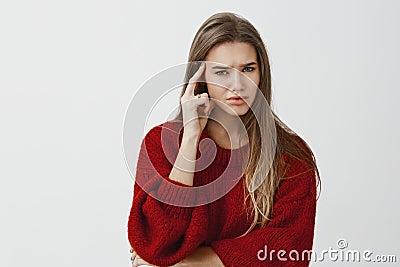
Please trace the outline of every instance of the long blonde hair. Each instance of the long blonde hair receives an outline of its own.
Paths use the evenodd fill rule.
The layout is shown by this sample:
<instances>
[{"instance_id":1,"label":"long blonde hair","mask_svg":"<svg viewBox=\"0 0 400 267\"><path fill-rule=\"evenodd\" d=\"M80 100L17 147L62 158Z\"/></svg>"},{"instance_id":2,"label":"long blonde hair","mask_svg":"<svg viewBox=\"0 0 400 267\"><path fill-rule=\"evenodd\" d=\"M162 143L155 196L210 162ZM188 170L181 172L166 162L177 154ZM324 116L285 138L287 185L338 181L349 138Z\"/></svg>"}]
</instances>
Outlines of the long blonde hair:
<instances>
[{"instance_id":1,"label":"long blonde hair","mask_svg":"<svg viewBox=\"0 0 400 267\"><path fill-rule=\"evenodd\" d=\"M261 116L261 120L258 124L253 112L248 112L240 117L246 129L249 140L249 160L245 170L245 201L244 206L251 212L253 219L251 225L245 234L249 232L257 226L261 228L267 225L272 211L274 196L285 171L282 167L281 157L284 152L304 162L309 166L314 169L317 177L318 184L320 187L320 178L314 155L305 141L280 120L276 114L271 110L276 130L276 150L271 169L258 171L256 167L260 160L267 160L260 158L261 140L260 125L268 125L267 121L267 116ZM201 26L195 36L189 52L188 62L203 61L205 60L210 50L216 45L228 42L243 42L251 44L255 49L257 53L257 58L260 69L260 82L258 87L266 100L269 106L271 106L271 77L269 61L265 46L259 34L252 24L244 18L236 14L228 12L224 12L211 15ZM185 82L181 94L183 96L190 78L194 75L196 68L190 66L186 69ZM252 106L260 115L267 112L261 103L261 98L257 97ZM250 189L252 180L260 181L260 177L264 182L254 191ZM174 120L182 121L182 110L180 105L179 110L177 115ZM202 83L198 86L201 92L206 91L206 84ZM261 162L261 165L267 165L267 162ZM248 199L250 199L249 205L246 204Z\"/></svg>"}]
</instances>

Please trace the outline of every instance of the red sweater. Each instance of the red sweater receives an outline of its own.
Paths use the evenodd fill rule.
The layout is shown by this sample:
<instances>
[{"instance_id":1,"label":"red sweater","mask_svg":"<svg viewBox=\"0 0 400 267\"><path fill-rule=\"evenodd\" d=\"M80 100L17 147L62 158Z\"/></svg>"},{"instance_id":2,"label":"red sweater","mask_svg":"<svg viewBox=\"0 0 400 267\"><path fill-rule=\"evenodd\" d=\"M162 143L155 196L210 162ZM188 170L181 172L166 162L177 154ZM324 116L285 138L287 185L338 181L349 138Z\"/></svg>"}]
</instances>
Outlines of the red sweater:
<instances>
[{"instance_id":1,"label":"red sweater","mask_svg":"<svg viewBox=\"0 0 400 267\"><path fill-rule=\"evenodd\" d=\"M188 186L172 180L168 176L173 166L172 157L177 155L182 136L176 123L166 122L151 129L146 135L142 142L137 164L132 205L128 221L128 239L133 249L146 261L158 266L170 266L180 261L189 255L198 247L202 245L210 246L219 257L225 266L233 267L256 266L308 266L309 260L301 260L303 250L312 250L316 209L316 181L314 171L297 159L284 154L284 160L288 167L285 177L295 177L282 180L274 197L274 204L270 222L263 228L256 228L246 235L239 238L250 226L251 216L247 216L243 208L244 198L244 177L237 177L239 182L224 196L208 204L193 207L183 206L196 197L185 191ZM227 162L232 161L234 166L239 166L241 162L236 152L249 147L247 146L232 150L222 148L217 145L217 151L213 163L207 168L194 173L194 187L210 183L226 172L234 179L235 171L226 170ZM202 154L212 150L211 143L204 142L199 145ZM159 201L163 199L184 205L177 206ZM200 142L209 135L205 129L200 138ZM299 254L300 261L291 261ZM286 254L278 254L278 250L284 250ZM145 191L138 183L147 187ZM207 196L213 193L208 191ZM297 253L290 250L297 250Z\"/></svg>"}]
</instances>

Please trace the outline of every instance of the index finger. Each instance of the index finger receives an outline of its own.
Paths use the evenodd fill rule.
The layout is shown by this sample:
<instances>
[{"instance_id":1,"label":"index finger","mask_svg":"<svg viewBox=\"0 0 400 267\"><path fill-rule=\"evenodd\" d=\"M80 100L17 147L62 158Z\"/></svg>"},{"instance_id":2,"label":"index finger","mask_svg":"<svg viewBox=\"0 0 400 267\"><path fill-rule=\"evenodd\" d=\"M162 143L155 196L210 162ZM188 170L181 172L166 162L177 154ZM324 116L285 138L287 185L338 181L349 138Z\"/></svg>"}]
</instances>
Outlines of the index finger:
<instances>
[{"instance_id":1,"label":"index finger","mask_svg":"<svg viewBox=\"0 0 400 267\"><path fill-rule=\"evenodd\" d=\"M193 76L189 79L188 86L186 89L185 94L194 94L194 91L196 87L195 84L196 83L200 80L199 79L203 73L205 69L205 62L203 61L199 64L201 64L199 68Z\"/></svg>"}]
</instances>

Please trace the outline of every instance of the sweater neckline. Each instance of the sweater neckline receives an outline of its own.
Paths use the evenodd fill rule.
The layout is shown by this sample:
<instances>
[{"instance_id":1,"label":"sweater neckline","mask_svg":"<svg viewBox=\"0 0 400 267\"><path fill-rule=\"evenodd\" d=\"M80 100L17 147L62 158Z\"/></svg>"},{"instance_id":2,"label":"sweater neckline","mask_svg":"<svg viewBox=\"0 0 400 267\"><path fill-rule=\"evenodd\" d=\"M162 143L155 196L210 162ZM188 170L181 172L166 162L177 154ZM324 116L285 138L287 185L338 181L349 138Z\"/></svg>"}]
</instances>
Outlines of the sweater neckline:
<instances>
[{"instance_id":1,"label":"sweater neckline","mask_svg":"<svg viewBox=\"0 0 400 267\"><path fill-rule=\"evenodd\" d=\"M226 152L235 152L243 150L248 148L249 146L249 142L248 142L244 145L241 146L237 148L225 148L216 143L213 138L208 134L208 130L205 128L204 128L200 139L206 138L207 137L211 139L219 151Z\"/></svg>"}]
</instances>

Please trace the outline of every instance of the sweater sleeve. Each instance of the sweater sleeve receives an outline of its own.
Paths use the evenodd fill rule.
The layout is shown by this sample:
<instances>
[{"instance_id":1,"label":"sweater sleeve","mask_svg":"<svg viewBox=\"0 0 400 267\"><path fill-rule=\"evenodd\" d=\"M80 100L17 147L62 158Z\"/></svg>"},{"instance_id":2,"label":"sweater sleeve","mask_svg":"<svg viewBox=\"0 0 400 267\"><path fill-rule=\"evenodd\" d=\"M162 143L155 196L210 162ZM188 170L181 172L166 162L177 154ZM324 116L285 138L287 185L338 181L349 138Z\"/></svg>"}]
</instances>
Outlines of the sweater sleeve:
<instances>
[{"instance_id":1,"label":"sweater sleeve","mask_svg":"<svg viewBox=\"0 0 400 267\"><path fill-rule=\"evenodd\" d=\"M163 139L164 145L161 144L161 127L156 126L148 132L142 142L137 163L132 204L128 221L128 238L132 247L145 261L158 266L168 266L173 265L182 260L197 248L206 238L208 228L207 210L205 206L192 207L184 204L193 203L194 195L184 190L191 186L169 179L169 175L174 165L166 155L177 153L177 139ZM183 205L173 205L167 203L178 203Z\"/></svg>"},{"instance_id":2,"label":"sweater sleeve","mask_svg":"<svg viewBox=\"0 0 400 267\"><path fill-rule=\"evenodd\" d=\"M271 221L263 228L256 228L246 235L239 237L229 239L225 239L212 242L211 246L226 267L241 266L309 266L309 261L308 254L302 251L311 251L313 243L316 208L316 182L314 170L306 170L302 168L295 177L282 180L275 196L275 203L271 215ZM305 255L304 260L301 254Z\"/></svg>"}]
</instances>

